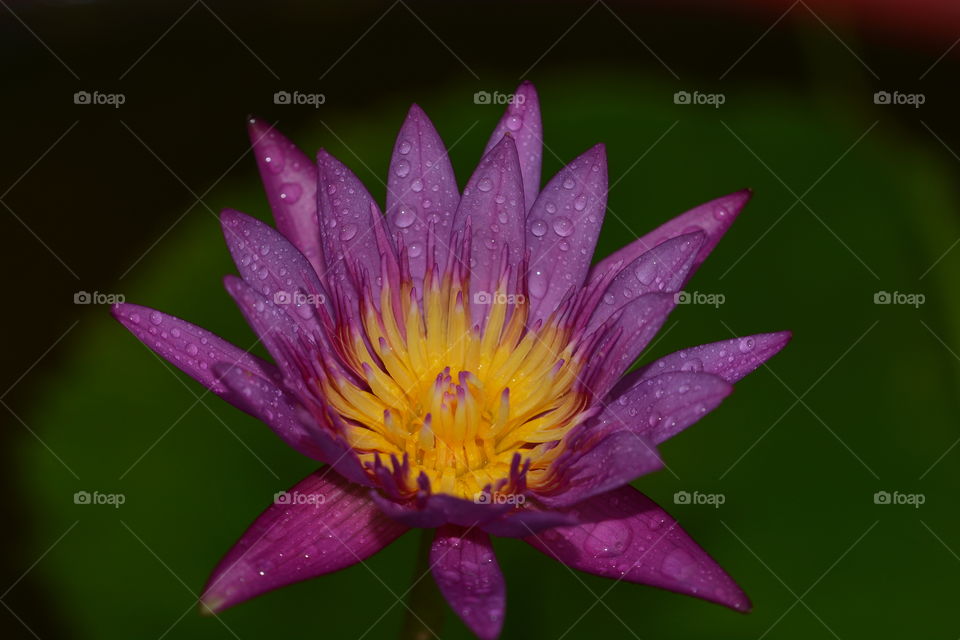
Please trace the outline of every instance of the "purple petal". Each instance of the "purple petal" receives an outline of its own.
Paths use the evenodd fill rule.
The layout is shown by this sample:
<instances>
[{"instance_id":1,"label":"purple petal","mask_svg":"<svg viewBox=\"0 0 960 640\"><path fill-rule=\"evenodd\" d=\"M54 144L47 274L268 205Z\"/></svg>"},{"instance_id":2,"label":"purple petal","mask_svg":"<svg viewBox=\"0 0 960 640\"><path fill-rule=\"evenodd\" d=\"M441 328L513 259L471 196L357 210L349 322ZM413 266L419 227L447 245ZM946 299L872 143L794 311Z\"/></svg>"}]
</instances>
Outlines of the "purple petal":
<instances>
[{"instance_id":1,"label":"purple petal","mask_svg":"<svg viewBox=\"0 0 960 640\"><path fill-rule=\"evenodd\" d=\"M202 597L203 604L212 611L217 612L270 590L348 567L374 554L405 532L408 528L385 517L368 498L366 490L352 485L326 467L312 474L285 493L259 517L221 561L213 572ZM286 504L277 504L284 499Z\"/></svg>"},{"instance_id":2,"label":"purple petal","mask_svg":"<svg viewBox=\"0 0 960 640\"><path fill-rule=\"evenodd\" d=\"M513 509L514 505L481 503L444 494L433 494L421 500L412 500L405 503L399 503L379 495L374 495L373 499L385 514L410 527L434 528L448 523L466 527L480 527L497 520Z\"/></svg>"},{"instance_id":3,"label":"purple petal","mask_svg":"<svg viewBox=\"0 0 960 640\"><path fill-rule=\"evenodd\" d=\"M245 280L229 275L224 278L225 288L238 305L246 320L285 374L299 371L289 347L302 333L300 326L296 325L287 314L256 291Z\"/></svg>"},{"instance_id":4,"label":"purple petal","mask_svg":"<svg viewBox=\"0 0 960 640\"><path fill-rule=\"evenodd\" d=\"M648 498L629 485L575 506L579 519L589 522L578 526L557 528L525 539L535 548L571 567L600 576L644 584L697 597L745 612L752 606L744 593L713 559L686 534L673 518Z\"/></svg>"},{"instance_id":5,"label":"purple petal","mask_svg":"<svg viewBox=\"0 0 960 640\"><path fill-rule=\"evenodd\" d=\"M716 375L731 383L737 382L779 352L790 340L792 335L789 331L775 333L759 334L692 347L668 355L625 377L621 385L632 386L634 382L672 371L699 371Z\"/></svg>"},{"instance_id":6,"label":"purple petal","mask_svg":"<svg viewBox=\"0 0 960 640\"><path fill-rule=\"evenodd\" d=\"M592 428L601 433L627 430L644 435L657 445L691 425L718 406L733 390L732 384L715 375L704 373L674 371L648 378L643 378L621 393L614 392L601 413L591 421Z\"/></svg>"},{"instance_id":7,"label":"purple petal","mask_svg":"<svg viewBox=\"0 0 960 640\"><path fill-rule=\"evenodd\" d=\"M543 141L543 131L538 96L533 84L526 80L516 89L514 100L510 103L487 143L484 154L489 153L502 139L508 132L516 142L523 182L524 201L528 208L532 206L539 194Z\"/></svg>"},{"instance_id":8,"label":"purple petal","mask_svg":"<svg viewBox=\"0 0 960 640\"><path fill-rule=\"evenodd\" d=\"M349 276L358 266L367 271L373 279L380 274L380 254L374 232L374 216L381 216L379 208L362 183L351 170L322 148L317 154L318 176L318 211L324 255L327 262L328 280L336 282L351 290L353 281Z\"/></svg>"},{"instance_id":9,"label":"purple petal","mask_svg":"<svg viewBox=\"0 0 960 640\"><path fill-rule=\"evenodd\" d=\"M700 231L706 233L707 237L700 249L688 275L692 275L713 249L733 222L751 196L750 190L743 190L703 204L669 221L602 260L592 268L588 280L592 281L612 268L617 269L629 264L638 257L666 240L682 234Z\"/></svg>"},{"instance_id":10,"label":"purple petal","mask_svg":"<svg viewBox=\"0 0 960 640\"><path fill-rule=\"evenodd\" d=\"M678 291L685 281L705 237L702 231L675 237L662 243L653 249L643 254L619 272L607 288L603 296L603 302L598 304L591 317L587 330L591 331L607 320L617 310L639 296L648 293L659 291L670 293Z\"/></svg>"},{"instance_id":11,"label":"purple petal","mask_svg":"<svg viewBox=\"0 0 960 640\"><path fill-rule=\"evenodd\" d=\"M304 455L323 462L327 461L323 451L301 422L295 401L283 388L242 367L221 363L214 367L217 374L225 385L241 403L241 408L265 423L290 446Z\"/></svg>"},{"instance_id":12,"label":"purple petal","mask_svg":"<svg viewBox=\"0 0 960 640\"><path fill-rule=\"evenodd\" d=\"M391 235L401 234L407 252L412 276L417 282L424 278L429 224L433 223L438 238L436 258L440 265L445 264L447 249L450 241L453 218L459 205L460 197L454 173L444 143L427 116L420 107L413 104L400 130L394 148L389 171L386 207L386 215Z\"/></svg>"},{"instance_id":13,"label":"purple petal","mask_svg":"<svg viewBox=\"0 0 960 640\"><path fill-rule=\"evenodd\" d=\"M539 495L538 500L551 507L563 507L575 504L599 494L618 488L641 476L660 469L663 465L655 446L647 438L631 431L624 430L609 434L598 443L591 446L587 452L571 460L568 456L561 457L554 465L560 475L561 491L550 495ZM573 442L572 447L579 446Z\"/></svg>"},{"instance_id":14,"label":"purple petal","mask_svg":"<svg viewBox=\"0 0 960 640\"><path fill-rule=\"evenodd\" d=\"M623 330L610 347L609 357L595 360L592 364L588 374L590 382L589 390L599 397L604 397L614 383L633 363L654 337L675 305L674 294L664 293L650 293L641 296L621 309L613 327Z\"/></svg>"},{"instance_id":15,"label":"purple petal","mask_svg":"<svg viewBox=\"0 0 960 640\"><path fill-rule=\"evenodd\" d=\"M492 640L498 637L502 629L506 603L506 590L504 578L495 557L489 536L482 531L453 526L444 526L436 531L429 558L433 575L442 593L452 608L474 634L483 640Z\"/></svg>"},{"instance_id":16,"label":"purple petal","mask_svg":"<svg viewBox=\"0 0 960 640\"><path fill-rule=\"evenodd\" d=\"M527 508L517 511L511 512L500 518L479 526L483 531L498 537L525 537L544 530L560 526L568 526L578 523L572 515L555 511L540 510L533 508Z\"/></svg>"},{"instance_id":17,"label":"purple petal","mask_svg":"<svg viewBox=\"0 0 960 640\"><path fill-rule=\"evenodd\" d=\"M317 174L316 165L289 140L262 120L251 117L248 121L248 130L258 164L260 173L278 230L307 258L318 274L325 272L325 265L321 249L316 196Z\"/></svg>"},{"instance_id":18,"label":"purple petal","mask_svg":"<svg viewBox=\"0 0 960 640\"><path fill-rule=\"evenodd\" d=\"M511 135L506 135L481 161L466 186L456 215L454 231L465 230L468 220L472 227L470 270L471 304L474 322L479 323L486 315L490 305L482 303L482 292L495 292L500 275L501 260L505 251L507 264L511 269L509 292L516 292L517 272L525 253L524 230L524 201L519 164L515 142Z\"/></svg>"},{"instance_id":19,"label":"purple petal","mask_svg":"<svg viewBox=\"0 0 960 640\"><path fill-rule=\"evenodd\" d=\"M313 268L303 255L279 233L264 223L240 212L225 210L221 215L221 223L226 241L239 271L244 280L267 300L287 313L293 321L309 332L319 331L321 327L317 314L317 308L328 303L327 297Z\"/></svg>"},{"instance_id":20,"label":"purple petal","mask_svg":"<svg viewBox=\"0 0 960 640\"><path fill-rule=\"evenodd\" d=\"M531 251L529 270L529 290L532 297L532 322L550 315L557 307L563 297L574 287L580 287L586 278L605 213L607 197L607 167L604 145L598 144L572 161L552 178L531 208L526 220L526 245Z\"/></svg>"},{"instance_id":21,"label":"purple petal","mask_svg":"<svg viewBox=\"0 0 960 640\"><path fill-rule=\"evenodd\" d=\"M208 331L180 319L140 305L124 303L112 306L111 314L148 347L199 382L232 404L246 411L243 400L228 388L213 370L217 363L235 364L265 379L277 380L280 374L275 366L242 350Z\"/></svg>"}]
</instances>

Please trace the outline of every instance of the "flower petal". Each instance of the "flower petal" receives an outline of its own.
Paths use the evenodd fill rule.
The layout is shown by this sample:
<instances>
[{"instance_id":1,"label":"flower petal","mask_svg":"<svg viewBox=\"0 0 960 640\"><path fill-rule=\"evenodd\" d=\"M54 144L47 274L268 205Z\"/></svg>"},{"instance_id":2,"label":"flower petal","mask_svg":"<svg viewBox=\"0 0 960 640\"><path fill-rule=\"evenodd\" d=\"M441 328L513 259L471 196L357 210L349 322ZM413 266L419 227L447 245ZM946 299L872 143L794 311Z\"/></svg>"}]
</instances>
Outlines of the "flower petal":
<instances>
[{"instance_id":1,"label":"flower petal","mask_svg":"<svg viewBox=\"0 0 960 640\"><path fill-rule=\"evenodd\" d=\"M366 490L351 484L326 467L312 474L285 493L261 514L214 570L202 596L202 604L215 613L270 590L348 567L374 554L405 532L408 528L384 516L369 499Z\"/></svg>"},{"instance_id":2,"label":"flower petal","mask_svg":"<svg viewBox=\"0 0 960 640\"><path fill-rule=\"evenodd\" d=\"M465 527L480 527L497 520L513 509L515 505L507 504L491 504L487 502L479 502L444 494L432 494L424 498L412 500L405 503L400 503L376 494L371 497L386 515L410 527L434 528L447 524L453 524Z\"/></svg>"},{"instance_id":3,"label":"flower petal","mask_svg":"<svg viewBox=\"0 0 960 640\"><path fill-rule=\"evenodd\" d=\"M482 531L448 525L437 529L429 556L432 573L442 593L452 608L474 634L483 640L492 640L498 637L502 629L506 604L506 588L504 578L495 557L489 536Z\"/></svg>"},{"instance_id":4,"label":"flower petal","mask_svg":"<svg viewBox=\"0 0 960 640\"><path fill-rule=\"evenodd\" d=\"M733 390L732 384L715 375L704 373L674 371L648 378L642 378L622 393L614 392L601 413L592 420L590 427L600 433L620 431L624 429L647 436L654 444L659 444L691 425L718 406Z\"/></svg>"},{"instance_id":5,"label":"flower petal","mask_svg":"<svg viewBox=\"0 0 960 640\"><path fill-rule=\"evenodd\" d=\"M324 273L326 269L321 249L316 197L317 183L317 171L314 162L278 131L262 120L251 117L248 121L248 130L266 193L279 231L307 258L318 274Z\"/></svg>"},{"instance_id":6,"label":"flower petal","mask_svg":"<svg viewBox=\"0 0 960 640\"><path fill-rule=\"evenodd\" d=\"M501 537L525 537L544 530L562 526L569 526L577 523L576 519L570 514L547 510L541 510L534 508L528 508L511 512L496 520L480 525L480 529L494 536Z\"/></svg>"},{"instance_id":7,"label":"flower petal","mask_svg":"<svg viewBox=\"0 0 960 640\"><path fill-rule=\"evenodd\" d=\"M598 144L572 161L552 178L531 208L526 220L526 245L531 251L529 267L529 290L532 297L530 322L548 317L571 289L582 285L588 272L606 209L607 193L607 167L604 145Z\"/></svg>"},{"instance_id":8,"label":"flower petal","mask_svg":"<svg viewBox=\"0 0 960 640\"><path fill-rule=\"evenodd\" d=\"M702 231L678 236L664 242L639 257L615 276L605 291L602 303L593 311L587 330L591 331L609 318L615 311L639 296L648 293L659 291L670 293L678 291L685 281L706 236Z\"/></svg>"},{"instance_id":9,"label":"flower petal","mask_svg":"<svg viewBox=\"0 0 960 640\"><path fill-rule=\"evenodd\" d=\"M226 210L221 213L221 223L226 241L240 274L246 282L266 299L287 313L292 320L308 332L320 331L321 327L317 313L317 307L328 304L328 299L313 268L304 256L279 233L268 225L247 215L233 210Z\"/></svg>"},{"instance_id":10,"label":"flower petal","mask_svg":"<svg viewBox=\"0 0 960 640\"><path fill-rule=\"evenodd\" d=\"M214 366L217 374L224 384L239 400L242 409L264 422L291 447L306 456L321 461L327 461L323 451L301 422L295 401L283 388L242 367L223 363Z\"/></svg>"},{"instance_id":11,"label":"flower petal","mask_svg":"<svg viewBox=\"0 0 960 640\"><path fill-rule=\"evenodd\" d=\"M213 367L218 363L236 364L265 379L279 380L279 372L275 366L233 345L210 332L178 318L140 305L124 303L115 305L111 309L112 315L148 347L209 389L235 406L247 412L244 401L220 379Z\"/></svg>"},{"instance_id":12,"label":"flower petal","mask_svg":"<svg viewBox=\"0 0 960 640\"><path fill-rule=\"evenodd\" d=\"M648 585L697 597L745 612L751 608L750 602L744 593L713 559L689 537L672 517L643 494L628 485L576 505L577 517L587 523L571 527L561 527L524 539L535 548L571 567L596 575Z\"/></svg>"},{"instance_id":13,"label":"flower petal","mask_svg":"<svg viewBox=\"0 0 960 640\"><path fill-rule=\"evenodd\" d=\"M612 327L620 332L612 336L597 349L602 355L591 362L587 375L588 389L598 397L604 397L615 382L634 362L658 332L675 305L674 293L647 293L625 306L608 322L612 322Z\"/></svg>"},{"instance_id":14,"label":"flower petal","mask_svg":"<svg viewBox=\"0 0 960 640\"><path fill-rule=\"evenodd\" d=\"M751 196L750 190L743 190L711 201L694 208L669 221L607 257L594 266L591 270L588 280L592 282L610 269L628 265L638 257L666 240L683 234L702 230L707 236L696 257L688 275L692 275L713 249L733 222Z\"/></svg>"},{"instance_id":15,"label":"flower petal","mask_svg":"<svg viewBox=\"0 0 960 640\"><path fill-rule=\"evenodd\" d=\"M511 269L508 291L512 293L517 291L518 270L525 253L524 228L524 198L516 146L512 135L506 135L481 161L466 186L455 217L454 232L464 231L469 223L472 228L470 262L470 289L474 323L479 323L485 318L490 305L483 302L482 292L495 293L500 276L501 262L506 251L506 263Z\"/></svg>"},{"instance_id":16,"label":"flower petal","mask_svg":"<svg viewBox=\"0 0 960 640\"><path fill-rule=\"evenodd\" d=\"M719 376L728 382L733 383L743 378L779 352L790 340L792 336L791 331L773 333L759 334L697 346L672 353L626 376L616 388L632 386L635 382L672 371L701 371Z\"/></svg>"},{"instance_id":17,"label":"flower petal","mask_svg":"<svg viewBox=\"0 0 960 640\"><path fill-rule=\"evenodd\" d=\"M439 265L445 264L448 245L450 241L453 219L459 204L460 197L455 176L445 145L428 117L418 105L413 104L397 137L389 170L386 206L386 215L391 235L401 234L409 261L411 275L417 283L424 278L428 240L428 227L432 223L438 238L436 258Z\"/></svg>"},{"instance_id":18,"label":"flower petal","mask_svg":"<svg viewBox=\"0 0 960 640\"><path fill-rule=\"evenodd\" d=\"M513 98L487 143L484 154L489 153L502 139L508 132L514 139L517 146L523 182L524 201L528 209L532 206L538 194L540 182L543 141L543 132L538 95L532 83L525 81L516 90Z\"/></svg>"},{"instance_id":19,"label":"flower petal","mask_svg":"<svg viewBox=\"0 0 960 640\"><path fill-rule=\"evenodd\" d=\"M645 437L632 431L624 430L609 434L578 457L561 456L554 464L562 488L560 492L548 495L538 495L538 499L544 504L551 507L563 507L575 504L599 494L621 487L637 478L662 468L663 464L654 444ZM578 448L577 442L567 446ZM587 438L591 435L584 433Z\"/></svg>"},{"instance_id":20,"label":"flower petal","mask_svg":"<svg viewBox=\"0 0 960 640\"><path fill-rule=\"evenodd\" d=\"M353 291L355 283L351 276L358 265L374 278L380 274L380 251L374 235L375 223L373 216L382 216L379 209L363 184L351 170L322 148L317 154L318 178L318 213L321 229L322 246L328 269L327 279L344 287L349 291Z\"/></svg>"}]
</instances>

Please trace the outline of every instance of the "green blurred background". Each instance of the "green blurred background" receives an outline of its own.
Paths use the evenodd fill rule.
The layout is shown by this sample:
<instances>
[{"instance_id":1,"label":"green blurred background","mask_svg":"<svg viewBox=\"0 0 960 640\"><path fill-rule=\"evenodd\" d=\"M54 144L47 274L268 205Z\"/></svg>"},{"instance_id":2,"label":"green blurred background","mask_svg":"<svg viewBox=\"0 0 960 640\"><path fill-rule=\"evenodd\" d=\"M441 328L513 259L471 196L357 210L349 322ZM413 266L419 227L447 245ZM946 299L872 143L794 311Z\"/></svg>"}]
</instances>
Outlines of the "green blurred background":
<instances>
[{"instance_id":1,"label":"green blurred background","mask_svg":"<svg viewBox=\"0 0 960 640\"><path fill-rule=\"evenodd\" d=\"M389 152L410 101L425 107L448 145L462 187L502 107L474 103L475 91L510 92L521 79L533 79L541 94L546 137L544 177L599 140L607 144L612 188L598 258L700 202L749 186L756 196L687 289L724 295L723 306L679 306L645 360L694 344L755 332L792 329L796 337L786 351L741 383L721 408L663 448L670 469L637 481L737 578L756 606L746 617L687 597L574 573L516 540L496 541L509 592L504 638L767 638L958 637L954 577L960 568L957 393L960 309L953 291L960 269L960 207L956 78L960 65L949 23L928 32L870 26L854 9L836 14L802 3L722 9L698 4L544 3L274 4L90 2L4 5L1 49L7 61L6 150L0 159L7 300L2 404L5 499L0 594L0 635L5 638L392 638L399 630L417 544L409 534L363 565L261 597L213 619L198 616L194 601L212 566L272 497L313 469L259 424L164 365L109 317L106 306L72 304L76 291L115 293L188 319L245 346L254 340L219 282L232 268L214 213L226 206L269 217L243 126L248 111L273 121L310 153L323 145L353 168L382 203ZM79 90L124 93L121 108L72 103ZM273 104L278 90L325 94L320 108ZM73 504L76 491L124 494L121 507ZM924 95L923 106L874 104L876 90ZM674 103L677 91L723 94L721 107ZM724 495L722 506L673 504L677 491ZM923 305L874 304L877 292L924 296ZM922 505L876 503L880 491L922 499ZM470 633L448 612L443 638L468 638Z\"/></svg>"}]
</instances>

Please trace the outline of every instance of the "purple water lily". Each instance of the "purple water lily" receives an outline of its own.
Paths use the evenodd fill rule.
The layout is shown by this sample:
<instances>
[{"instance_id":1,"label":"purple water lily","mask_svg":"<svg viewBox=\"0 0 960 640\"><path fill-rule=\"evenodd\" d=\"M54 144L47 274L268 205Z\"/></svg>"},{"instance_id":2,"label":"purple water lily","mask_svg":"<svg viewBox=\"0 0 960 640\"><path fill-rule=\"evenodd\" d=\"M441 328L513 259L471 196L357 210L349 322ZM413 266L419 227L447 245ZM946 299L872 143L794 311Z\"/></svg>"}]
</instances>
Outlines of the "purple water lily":
<instances>
[{"instance_id":1,"label":"purple water lily","mask_svg":"<svg viewBox=\"0 0 960 640\"><path fill-rule=\"evenodd\" d=\"M205 607L217 612L267 591L353 565L374 554L413 527L436 529L429 560L435 580L453 609L479 638L497 638L503 625L505 581L494 556L490 535L516 537L574 569L696 596L744 612L751 604L740 588L660 507L627 483L662 466L656 447L719 405L737 381L779 351L789 339L789 332L761 334L688 348L626 373L675 307L677 294L732 223L750 195L745 190L708 202L668 222L591 267L591 260L606 208L607 174L604 145L596 145L569 163L540 190L542 129L537 93L525 82L493 133L481 161L461 194L442 140L423 111L414 104L400 130L390 164L385 216L352 171L322 149L314 162L261 120L249 120L250 135L278 230L234 210L222 213L222 230L241 277L226 276L225 286L275 362L266 362L185 321L132 303L114 306L113 315L149 347L236 407L262 420L295 450L326 465L297 484L266 509L216 567L202 597Z\"/></svg>"}]
</instances>

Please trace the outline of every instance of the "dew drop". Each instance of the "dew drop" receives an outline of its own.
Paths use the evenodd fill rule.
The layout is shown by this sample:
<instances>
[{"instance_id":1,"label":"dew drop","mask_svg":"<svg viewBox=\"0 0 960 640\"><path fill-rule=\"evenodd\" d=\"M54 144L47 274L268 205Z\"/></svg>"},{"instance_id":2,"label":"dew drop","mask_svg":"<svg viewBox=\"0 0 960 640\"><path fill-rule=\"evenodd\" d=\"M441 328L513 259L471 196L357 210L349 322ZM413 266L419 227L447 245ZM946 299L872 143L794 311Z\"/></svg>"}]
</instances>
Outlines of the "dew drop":
<instances>
[{"instance_id":1,"label":"dew drop","mask_svg":"<svg viewBox=\"0 0 960 640\"><path fill-rule=\"evenodd\" d=\"M398 154L405 155L409 153L412 147L411 143L407 140L403 140L398 146Z\"/></svg>"},{"instance_id":2,"label":"dew drop","mask_svg":"<svg viewBox=\"0 0 960 640\"><path fill-rule=\"evenodd\" d=\"M567 218L562 216L555 219L553 223L553 229L556 234L562 237L566 237L572 235L574 228L574 224Z\"/></svg>"},{"instance_id":3,"label":"dew drop","mask_svg":"<svg viewBox=\"0 0 960 640\"><path fill-rule=\"evenodd\" d=\"M530 230L533 235L537 237L543 237L547 231L547 227L546 223L539 219L536 219L531 222Z\"/></svg>"},{"instance_id":4,"label":"dew drop","mask_svg":"<svg viewBox=\"0 0 960 640\"><path fill-rule=\"evenodd\" d=\"M347 223L342 226L340 230L339 236L342 241L348 241L355 237L357 233L357 225L352 223Z\"/></svg>"},{"instance_id":5,"label":"dew drop","mask_svg":"<svg viewBox=\"0 0 960 640\"><path fill-rule=\"evenodd\" d=\"M628 548L632 538L632 530L625 524L616 520L610 520L596 524L584 541L585 550L594 557L611 558L622 555Z\"/></svg>"},{"instance_id":6,"label":"dew drop","mask_svg":"<svg viewBox=\"0 0 960 640\"><path fill-rule=\"evenodd\" d=\"M296 183L286 183L282 185L281 184L280 199L290 206L298 201L302 194L303 190L300 184Z\"/></svg>"},{"instance_id":7,"label":"dew drop","mask_svg":"<svg viewBox=\"0 0 960 640\"><path fill-rule=\"evenodd\" d=\"M411 205L401 205L394 220L395 225L399 228L408 228L416 221L416 209Z\"/></svg>"}]
</instances>

